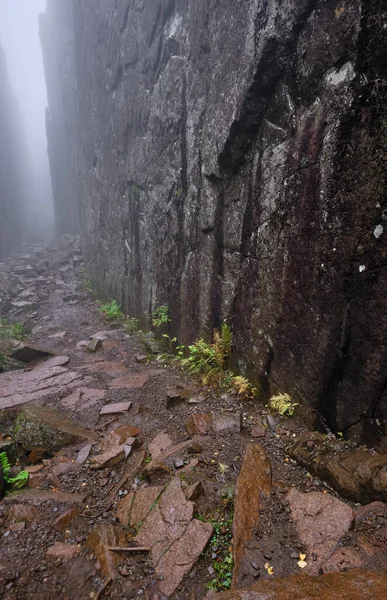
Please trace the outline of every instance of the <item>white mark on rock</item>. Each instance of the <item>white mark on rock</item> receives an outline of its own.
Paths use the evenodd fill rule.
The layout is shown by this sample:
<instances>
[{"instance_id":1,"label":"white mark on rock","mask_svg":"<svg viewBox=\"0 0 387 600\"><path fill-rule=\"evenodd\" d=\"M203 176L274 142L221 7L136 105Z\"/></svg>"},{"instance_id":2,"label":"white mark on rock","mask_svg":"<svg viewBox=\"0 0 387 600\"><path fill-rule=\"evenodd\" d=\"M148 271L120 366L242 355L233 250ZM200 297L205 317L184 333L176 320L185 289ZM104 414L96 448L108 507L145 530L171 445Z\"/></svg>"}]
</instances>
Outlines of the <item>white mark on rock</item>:
<instances>
[{"instance_id":1,"label":"white mark on rock","mask_svg":"<svg viewBox=\"0 0 387 600\"><path fill-rule=\"evenodd\" d=\"M378 239L382 234L384 230L383 226L379 224L379 225L376 226L373 233L374 233L375 238Z\"/></svg>"},{"instance_id":2,"label":"white mark on rock","mask_svg":"<svg viewBox=\"0 0 387 600\"><path fill-rule=\"evenodd\" d=\"M333 71L329 73L326 77L327 83L333 86L339 85L345 82L349 83L350 81L354 79L355 75L355 70L351 62L347 62L339 71Z\"/></svg>"},{"instance_id":3,"label":"white mark on rock","mask_svg":"<svg viewBox=\"0 0 387 600\"><path fill-rule=\"evenodd\" d=\"M359 267L359 271L360 273L366 270L366 269L365 265L360 265Z\"/></svg>"}]
</instances>

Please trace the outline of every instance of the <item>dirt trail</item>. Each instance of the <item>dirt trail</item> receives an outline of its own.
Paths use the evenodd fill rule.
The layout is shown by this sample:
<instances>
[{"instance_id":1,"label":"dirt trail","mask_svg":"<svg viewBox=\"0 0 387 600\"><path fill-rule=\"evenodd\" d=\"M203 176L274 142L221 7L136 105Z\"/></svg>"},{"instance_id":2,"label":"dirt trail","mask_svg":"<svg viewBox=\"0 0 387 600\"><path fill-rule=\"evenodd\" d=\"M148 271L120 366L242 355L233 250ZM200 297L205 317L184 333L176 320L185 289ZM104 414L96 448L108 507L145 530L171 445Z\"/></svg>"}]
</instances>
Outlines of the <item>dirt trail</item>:
<instances>
[{"instance_id":1,"label":"dirt trail","mask_svg":"<svg viewBox=\"0 0 387 600\"><path fill-rule=\"evenodd\" d=\"M151 360L143 362L144 348L139 335L129 335L117 324L107 322L82 284L82 264L77 246L70 240L64 248L43 251L0 263L3 317L27 323L32 331L27 344L45 349L60 358L27 366L27 370L0 374L0 420L3 443L14 436L14 419L26 406L35 405L58 410L87 432L83 439L67 430L71 440L57 449L54 436L41 448L18 448L21 464L30 470L29 487L19 495L8 495L0 504L0 589L5 599L24 599L151 598L202 599L209 587L227 588L231 578L230 545L235 483L245 460L237 490L238 525L234 523L234 536L238 541L238 572L234 571L236 585L250 585L258 580L300 573L300 555L306 555L306 573L315 574L361 566L385 569L387 564L386 539L386 513L377 514L378 554L369 540L367 557L360 538L364 531L353 529L354 506L340 502L335 493L288 457L285 450L295 436L307 431L300 417L269 425L264 405L253 401L241 402L237 396L200 389L199 384L178 367ZM307 537L312 525L310 514L319 514L329 533L317 541ZM57 434L57 424L50 413L37 412L27 418L41 420ZM132 550L135 545L147 548L142 552ZM254 444L253 449L245 455L247 445ZM324 493L328 503L320 504Z\"/></svg>"}]
</instances>

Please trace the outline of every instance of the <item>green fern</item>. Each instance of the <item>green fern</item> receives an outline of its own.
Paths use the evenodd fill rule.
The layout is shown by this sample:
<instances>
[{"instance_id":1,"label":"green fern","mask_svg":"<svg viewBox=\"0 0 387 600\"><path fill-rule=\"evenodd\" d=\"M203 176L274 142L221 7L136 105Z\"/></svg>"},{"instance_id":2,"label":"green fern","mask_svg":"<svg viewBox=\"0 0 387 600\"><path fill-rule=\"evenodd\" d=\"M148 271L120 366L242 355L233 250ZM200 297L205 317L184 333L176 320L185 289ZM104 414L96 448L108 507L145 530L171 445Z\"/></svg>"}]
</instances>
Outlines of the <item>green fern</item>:
<instances>
[{"instance_id":1,"label":"green fern","mask_svg":"<svg viewBox=\"0 0 387 600\"><path fill-rule=\"evenodd\" d=\"M4 480L8 486L12 487L16 489L20 489L22 487L26 484L28 480L29 474L28 472L24 470L18 473L17 477L10 477L9 475L11 467L6 453L2 452L0 455L0 464L2 468Z\"/></svg>"}]
</instances>

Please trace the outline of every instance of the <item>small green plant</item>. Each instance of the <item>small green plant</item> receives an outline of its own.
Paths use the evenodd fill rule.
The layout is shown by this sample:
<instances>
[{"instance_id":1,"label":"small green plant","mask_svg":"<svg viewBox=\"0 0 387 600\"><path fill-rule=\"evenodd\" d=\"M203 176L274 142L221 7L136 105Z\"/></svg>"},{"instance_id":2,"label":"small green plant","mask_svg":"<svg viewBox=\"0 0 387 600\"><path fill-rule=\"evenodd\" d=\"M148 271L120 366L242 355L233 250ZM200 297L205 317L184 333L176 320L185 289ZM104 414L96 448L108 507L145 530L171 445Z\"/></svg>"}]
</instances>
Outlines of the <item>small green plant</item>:
<instances>
[{"instance_id":1,"label":"small green plant","mask_svg":"<svg viewBox=\"0 0 387 600\"><path fill-rule=\"evenodd\" d=\"M232 538L232 530L233 516L231 511L230 515L219 520L209 519L214 528L214 533L210 543L208 554L212 556L214 547L216 549L217 557L212 564L216 576L208 583L206 587L211 590L218 591L222 591L230 589L231 585L233 565ZM205 520L203 517L199 516L199 520Z\"/></svg>"},{"instance_id":2,"label":"small green plant","mask_svg":"<svg viewBox=\"0 0 387 600\"><path fill-rule=\"evenodd\" d=\"M16 339L20 340L25 338L26 335L23 324L10 324L4 319L0 319L0 339L6 340L9 339Z\"/></svg>"},{"instance_id":3,"label":"small green plant","mask_svg":"<svg viewBox=\"0 0 387 600\"><path fill-rule=\"evenodd\" d=\"M171 337L167 334L162 334L162 340L165 347L165 352L157 357L160 361L177 358L178 359L183 359L185 352L185 346L177 344L177 337Z\"/></svg>"},{"instance_id":4,"label":"small green plant","mask_svg":"<svg viewBox=\"0 0 387 600\"><path fill-rule=\"evenodd\" d=\"M121 311L120 307L116 301L117 300L111 300L106 303L101 305L100 306L100 310L105 317L109 320L120 320L123 318L123 314Z\"/></svg>"},{"instance_id":5,"label":"small green plant","mask_svg":"<svg viewBox=\"0 0 387 600\"><path fill-rule=\"evenodd\" d=\"M206 386L215 382L219 384L223 378L227 367L232 344L232 334L229 326L223 323L221 332L215 329L212 344L207 343L204 339L200 339L188 347L189 351L189 356L182 360L182 365L187 368L192 373L204 374L203 382Z\"/></svg>"},{"instance_id":6,"label":"small green plant","mask_svg":"<svg viewBox=\"0 0 387 600\"><path fill-rule=\"evenodd\" d=\"M171 320L169 316L169 307L166 305L162 305L154 309L152 316L152 323L153 327L158 328L167 323L171 321Z\"/></svg>"},{"instance_id":7,"label":"small green plant","mask_svg":"<svg viewBox=\"0 0 387 600\"><path fill-rule=\"evenodd\" d=\"M286 394L280 394L271 397L267 405L270 410L277 413L282 416L291 416L295 413L295 409L298 405L298 403L293 403L289 394L285 393Z\"/></svg>"},{"instance_id":8,"label":"small green plant","mask_svg":"<svg viewBox=\"0 0 387 600\"><path fill-rule=\"evenodd\" d=\"M23 470L18 473L15 477L10 477L10 471L11 467L6 453L2 452L0 455L0 463L3 473L4 480L7 488L19 489L27 483L29 475L27 471Z\"/></svg>"}]
</instances>

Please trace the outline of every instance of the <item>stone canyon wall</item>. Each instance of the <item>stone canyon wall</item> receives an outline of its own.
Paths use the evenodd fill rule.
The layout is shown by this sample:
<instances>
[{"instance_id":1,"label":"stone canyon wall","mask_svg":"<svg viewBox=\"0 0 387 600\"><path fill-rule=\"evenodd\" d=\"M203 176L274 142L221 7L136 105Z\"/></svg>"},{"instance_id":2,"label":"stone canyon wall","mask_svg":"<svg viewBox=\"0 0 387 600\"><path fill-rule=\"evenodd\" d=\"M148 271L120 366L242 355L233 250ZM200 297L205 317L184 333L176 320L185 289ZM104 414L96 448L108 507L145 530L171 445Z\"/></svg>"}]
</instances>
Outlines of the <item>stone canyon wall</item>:
<instances>
[{"instance_id":1,"label":"stone canyon wall","mask_svg":"<svg viewBox=\"0 0 387 600\"><path fill-rule=\"evenodd\" d=\"M24 150L22 140L22 131L19 113L10 89L4 52L0 46L0 257L5 256L17 248L21 238L23 223L23 211L25 188L24 177L23 173L27 159Z\"/></svg>"},{"instance_id":2,"label":"stone canyon wall","mask_svg":"<svg viewBox=\"0 0 387 600\"><path fill-rule=\"evenodd\" d=\"M385 342L387 319L387 188L386 39L387 7L382 0L155 0L67 0L50 0L41 25L49 98L48 135L56 204L62 229L73 226L67 221L80 211L84 258L94 285L104 297L116 298L128 314L143 318L158 304L169 304L173 330L184 343L201 334L208 334L226 318L233 328L236 364L262 383L264 393L289 392L295 400L312 404L334 430L383 422L387 414L387 346Z\"/></svg>"}]
</instances>

